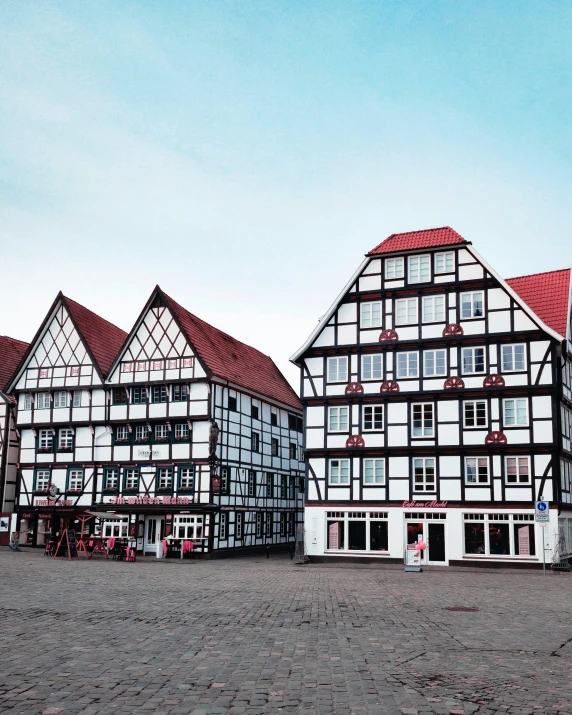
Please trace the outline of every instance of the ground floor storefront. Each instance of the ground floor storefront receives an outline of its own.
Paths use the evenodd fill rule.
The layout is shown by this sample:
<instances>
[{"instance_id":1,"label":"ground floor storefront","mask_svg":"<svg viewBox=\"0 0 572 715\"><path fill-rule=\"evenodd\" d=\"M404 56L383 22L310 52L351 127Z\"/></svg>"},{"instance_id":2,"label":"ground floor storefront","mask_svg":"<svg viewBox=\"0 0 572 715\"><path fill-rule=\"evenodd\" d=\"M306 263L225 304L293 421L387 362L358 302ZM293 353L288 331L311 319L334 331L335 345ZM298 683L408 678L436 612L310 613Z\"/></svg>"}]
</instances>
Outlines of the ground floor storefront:
<instances>
[{"instance_id":1,"label":"ground floor storefront","mask_svg":"<svg viewBox=\"0 0 572 715\"><path fill-rule=\"evenodd\" d=\"M550 509L550 521L543 527L535 522L534 509L515 505L505 505L501 508L462 505L451 507L442 502L406 502L398 506L379 505L373 506L308 506L305 511L306 547L309 557L328 558L353 557L357 559L370 558L392 561L404 561L419 542L427 546L422 552L421 563L439 565L475 565L493 562L540 566L544 559L550 565L558 540L559 520L557 508Z\"/></svg>"}]
</instances>

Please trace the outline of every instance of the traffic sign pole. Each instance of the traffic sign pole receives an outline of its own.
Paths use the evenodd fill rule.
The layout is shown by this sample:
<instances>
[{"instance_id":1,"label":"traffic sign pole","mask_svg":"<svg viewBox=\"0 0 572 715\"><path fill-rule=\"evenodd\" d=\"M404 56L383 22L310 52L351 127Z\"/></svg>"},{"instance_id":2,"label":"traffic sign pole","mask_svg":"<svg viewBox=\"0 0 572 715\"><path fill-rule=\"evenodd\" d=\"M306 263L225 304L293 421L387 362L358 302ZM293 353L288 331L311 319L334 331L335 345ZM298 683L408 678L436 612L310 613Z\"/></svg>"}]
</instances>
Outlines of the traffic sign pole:
<instances>
[{"instance_id":1,"label":"traffic sign pole","mask_svg":"<svg viewBox=\"0 0 572 715\"><path fill-rule=\"evenodd\" d=\"M543 575L546 575L545 546L545 534L544 529L549 521L550 520L549 513L549 506L548 502L544 500L542 496L540 496L540 500L535 503L535 522L539 524L542 529L543 527L542 536L543 568Z\"/></svg>"}]
</instances>

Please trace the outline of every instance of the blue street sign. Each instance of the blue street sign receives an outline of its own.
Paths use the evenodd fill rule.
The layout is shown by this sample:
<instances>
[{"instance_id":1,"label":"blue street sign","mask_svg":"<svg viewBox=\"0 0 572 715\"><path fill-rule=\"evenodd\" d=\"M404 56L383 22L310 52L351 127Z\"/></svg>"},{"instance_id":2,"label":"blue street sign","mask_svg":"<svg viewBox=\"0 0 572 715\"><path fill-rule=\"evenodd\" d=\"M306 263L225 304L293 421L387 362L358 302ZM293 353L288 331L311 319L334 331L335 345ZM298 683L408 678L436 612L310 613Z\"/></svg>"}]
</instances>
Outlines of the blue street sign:
<instances>
[{"instance_id":1,"label":"blue street sign","mask_svg":"<svg viewBox=\"0 0 572 715\"><path fill-rule=\"evenodd\" d=\"M544 501L537 501L535 504L535 522L549 522L549 507L548 502Z\"/></svg>"}]
</instances>

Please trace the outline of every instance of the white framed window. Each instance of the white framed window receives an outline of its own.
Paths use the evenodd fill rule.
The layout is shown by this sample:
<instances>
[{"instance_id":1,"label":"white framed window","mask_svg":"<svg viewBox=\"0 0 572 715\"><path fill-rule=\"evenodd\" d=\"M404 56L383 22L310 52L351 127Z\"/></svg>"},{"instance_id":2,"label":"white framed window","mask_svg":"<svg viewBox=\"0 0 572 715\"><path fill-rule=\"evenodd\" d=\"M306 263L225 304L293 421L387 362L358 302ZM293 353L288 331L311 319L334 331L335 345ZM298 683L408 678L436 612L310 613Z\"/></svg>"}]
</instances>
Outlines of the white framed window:
<instances>
[{"instance_id":1,"label":"white framed window","mask_svg":"<svg viewBox=\"0 0 572 715\"><path fill-rule=\"evenodd\" d=\"M36 409L50 409L50 392L40 392L35 394L35 405Z\"/></svg>"},{"instance_id":2,"label":"white framed window","mask_svg":"<svg viewBox=\"0 0 572 715\"><path fill-rule=\"evenodd\" d=\"M418 298L408 298L406 299L400 299L395 301L395 321L396 325L416 324L418 321Z\"/></svg>"},{"instance_id":3,"label":"white framed window","mask_svg":"<svg viewBox=\"0 0 572 715\"><path fill-rule=\"evenodd\" d=\"M235 517L235 539L242 539L243 537L244 514L241 512L236 512Z\"/></svg>"},{"instance_id":4,"label":"white framed window","mask_svg":"<svg viewBox=\"0 0 572 715\"><path fill-rule=\"evenodd\" d=\"M125 490L133 491L138 489L139 483L139 468L124 468L124 486Z\"/></svg>"},{"instance_id":5,"label":"white framed window","mask_svg":"<svg viewBox=\"0 0 572 715\"><path fill-rule=\"evenodd\" d=\"M418 377L419 373L419 354L416 352L404 352L402 353L397 353L395 357L396 361L396 372L397 378L409 378Z\"/></svg>"},{"instance_id":6,"label":"white framed window","mask_svg":"<svg viewBox=\"0 0 572 715\"><path fill-rule=\"evenodd\" d=\"M54 391L54 408L68 408L68 391Z\"/></svg>"},{"instance_id":7,"label":"white framed window","mask_svg":"<svg viewBox=\"0 0 572 715\"><path fill-rule=\"evenodd\" d=\"M368 328L381 327L382 323L382 305L380 301L375 302L361 303L361 328Z\"/></svg>"},{"instance_id":8,"label":"white framed window","mask_svg":"<svg viewBox=\"0 0 572 715\"><path fill-rule=\"evenodd\" d=\"M347 382L348 376L348 360L347 356L342 356L340 357L331 357L327 359L327 368L328 382Z\"/></svg>"},{"instance_id":9,"label":"white framed window","mask_svg":"<svg viewBox=\"0 0 572 715\"><path fill-rule=\"evenodd\" d=\"M189 431L189 425L186 423L177 423L174 427L174 435L176 440L188 440L190 432Z\"/></svg>"},{"instance_id":10,"label":"white framed window","mask_svg":"<svg viewBox=\"0 0 572 715\"><path fill-rule=\"evenodd\" d=\"M526 361L525 344L517 344L515 345L504 345L501 347L502 357L502 372L509 372L522 371L526 369Z\"/></svg>"},{"instance_id":11,"label":"white framed window","mask_svg":"<svg viewBox=\"0 0 572 715\"><path fill-rule=\"evenodd\" d=\"M140 442L148 441L149 437L149 431L147 425L137 425L135 428L135 441Z\"/></svg>"},{"instance_id":12,"label":"white framed window","mask_svg":"<svg viewBox=\"0 0 572 715\"><path fill-rule=\"evenodd\" d=\"M435 462L435 458L413 458L414 492L436 492Z\"/></svg>"},{"instance_id":13,"label":"white framed window","mask_svg":"<svg viewBox=\"0 0 572 715\"><path fill-rule=\"evenodd\" d=\"M51 480L51 473L49 469L37 469L35 475L35 491L47 491Z\"/></svg>"},{"instance_id":14,"label":"white framed window","mask_svg":"<svg viewBox=\"0 0 572 715\"><path fill-rule=\"evenodd\" d=\"M127 426L116 426L116 442L127 442L129 439L129 432Z\"/></svg>"},{"instance_id":15,"label":"white framed window","mask_svg":"<svg viewBox=\"0 0 572 715\"><path fill-rule=\"evenodd\" d=\"M328 408L328 430L331 432L344 432L348 430L349 414L349 406L336 406Z\"/></svg>"},{"instance_id":16,"label":"white framed window","mask_svg":"<svg viewBox=\"0 0 572 715\"><path fill-rule=\"evenodd\" d=\"M362 355L362 380L382 380L382 357L381 353L376 355Z\"/></svg>"},{"instance_id":17,"label":"white framed window","mask_svg":"<svg viewBox=\"0 0 572 715\"><path fill-rule=\"evenodd\" d=\"M157 480L159 489L168 489L172 488L173 482L173 469L164 467L157 470Z\"/></svg>"},{"instance_id":18,"label":"white framed window","mask_svg":"<svg viewBox=\"0 0 572 715\"><path fill-rule=\"evenodd\" d=\"M503 399L503 421L505 427L516 426L527 426L529 422L528 417L528 400L525 398L520 398L516 399Z\"/></svg>"},{"instance_id":19,"label":"white framed window","mask_svg":"<svg viewBox=\"0 0 572 715\"><path fill-rule=\"evenodd\" d=\"M485 349L481 347L462 348L462 370L463 374L472 374L483 373L485 370Z\"/></svg>"},{"instance_id":20,"label":"white framed window","mask_svg":"<svg viewBox=\"0 0 572 715\"><path fill-rule=\"evenodd\" d=\"M422 298L422 323L441 322L445 320L445 296L441 295L435 296L427 296Z\"/></svg>"},{"instance_id":21,"label":"white framed window","mask_svg":"<svg viewBox=\"0 0 572 715\"><path fill-rule=\"evenodd\" d=\"M31 410L32 408L32 397L31 393L25 393L23 397L24 399L24 405L23 409L26 410Z\"/></svg>"},{"instance_id":22,"label":"white framed window","mask_svg":"<svg viewBox=\"0 0 572 715\"><path fill-rule=\"evenodd\" d=\"M372 484L381 485L385 484L385 459L364 459L364 484Z\"/></svg>"},{"instance_id":23,"label":"white framed window","mask_svg":"<svg viewBox=\"0 0 572 715\"><path fill-rule=\"evenodd\" d=\"M487 404L486 400L473 400L471 401L465 401L463 405L464 421L464 428L486 428L488 423L487 414Z\"/></svg>"},{"instance_id":24,"label":"white framed window","mask_svg":"<svg viewBox=\"0 0 572 715\"><path fill-rule=\"evenodd\" d=\"M178 488L181 490L194 490L194 467L188 466L190 467L179 467L179 479Z\"/></svg>"},{"instance_id":25,"label":"white framed window","mask_svg":"<svg viewBox=\"0 0 572 715\"><path fill-rule=\"evenodd\" d=\"M471 293L467 293L461 294L461 319L482 318L484 314L483 301L483 292L475 292Z\"/></svg>"},{"instance_id":26,"label":"white framed window","mask_svg":"<svg viewBox=\"0 0 572 715\"><path fill-rule=\"evenodd\" d=\"M58 448L61 450L72 449L73 445L73 440L74 434L72 428L64 428L59 430L58 441Z\"/></svg>"},{"instance_id":27,"label":"white framed window","mask_svg":"<svg viewBox=\"0 0 572 715\"><path fill-rule=\"evenodd\" d=\"M119 479L119 468L109 468L105 470L104 479L104 489L109 491L118 489Z\"/></svg>"},{"instance_id":28,"label":"white framed window","mask_svg":"<svg viewBox=\"0 0 572 715\"><path fill-rule=\"evenodd\" d=\"M154 430L154 434L155 440L160 441L166 441L168 438L168 428L166 424L156 424Z\"/></svg>"},{"instance_id":29,"label":"white framed window","mask_svg":"<svg viewBox=\"0 0 572 715\"><path fill-rule=\"evenodd\" d=\"M75 409L82 406L82 392L81 390L77 390L72 392L72 405Z\"/></svg>"},{"instance_id":30,"label":"white framed window","mask_svg":"<svg viewBox=\"0 0 572 715\"><path fill-rule=\"evenodd\" d=\"M190 540L203 539L204 516L174 516L174 533L176 537L180 539Z\"/></svg>"},{"instance_id":31,"label":"white framed window","mask_svg":"<svg viewBox=\"0 0 572 715\"><path fill-rule=\"evenodd\" d=\"M70 469L68 475L68 490L72 492L77 492L81 491L83 487L83 483L84 473L83 469Z\"/></svg>"},{"instance_id":32,"label":"white framed window","mask_svg":"<svg viewBox=\"0 0 572 715\"><path fill-rule=\"evenodd\" d=\"M424 376L428 377L435 376L446 376L446 350L428 350L423 352L424 364Z\"/></svg>"},{"instance_id":33,"label":"white framed window","mask_svg":"<svg viewBox=\"0 0 572 715\"><path fill-rule=\"evenodd\" d=\"M112 520L106 520L104 523L102 533L103 538L109 538L113 537L118 538L128 538L129 521L129 517L125 517Z\"/></svg>"},{"instance_id":34,"label":"white framed window","mask_svg":"<svg viewBox=\"0 0 572 715\"><path fill-rule=\"evenodd\" d=\"M412 419L413 437L433 437L435 432L434 427L434 403L420 403L412 405Z\"/></svg>"},{"instance_id":35,"label":"white framed window","mask_svg":"<svg viewBox=\"0 0 572 715\"><path fill-rule=\"evenodd\" d=\"M350 466L349 459L331 459L329 463L329 483L332 485L349 484L349 474Z\"/></svg>"},{"instance_id":36,"label":"white framed window","mask_svg":"<svg viewBox=\"0 0 572 715\"><path fill-rule=\"evenodd\" d=\"M487 457L465 457L465 481L466 485L489 484L489 461Z\"/></svg>"},{"instance_id":37,"label":"white framed window","mask_svg":"<svg viewBox=\"0 0 572 715\"><path fill-rule=\"evenodd\" d=\"M40 429L38 433L38 445L40 450L47 451L53 449L53 433L51 429Z\"/></svg>"},{"instance_id":38,"label":"white framed window","mask_svg":"<svg viewBox=\"0 0 572 715\"><path fill-rule=\"evenodd\" d=\"M220 519L219 524L219 540L226 540L227 536L228 522L228 512L221 512L219 516Z\"/></svg>"},{"instance_id":39,"label":"white framed window","mask_svg":"<svg viewBox=\"0 0 572 715\"><path fill-rule=\"evenodd\" d=\"M411 283L427 282L431 279L430 262L430 255L422 255L420 256L412 256L408 257L408 282Z\"/></svg>"},{"instance_id":40,"label":"white framed window","mask_svg":"<svg viewBox=\"0 0 572 715\"><path fill-rule=\"evenodd\" d=\"M526 457L506 457L506 480L507 484L530 484L530 470L529 457L525 456Z\"/></svg>"},{"instance_id":41,"label":"white framed window","mask_svg":"<svg viewBox=\"0 0 572 715\"><path fill-rule=\"evenodd\" d=\"M404 261L403 257L399 258L386 259L385 264L385 279L396 279L404 277Z\"/></svg>"},{"instance_id":42,"label":"white framed window","mask_svg":"<svg viewBox=\"0 0 572 715\"><path fill-rule=\"evenodd\" d=\"M444 252L435 254L434 265L434 269L436 274L450 273L454 271L455 267L455 259L454 252Z\"/></svg>"},{"instance_id":43,"label":"white framed window","mask_svg":"<svg viewBox=\"0 0 572 715\"><path fill-rule=\"evenodd\" d=\"M384 410L383 405L365 405L363 408L363 431L383 430L383 422Z\"/></svg>"}]
</instances>

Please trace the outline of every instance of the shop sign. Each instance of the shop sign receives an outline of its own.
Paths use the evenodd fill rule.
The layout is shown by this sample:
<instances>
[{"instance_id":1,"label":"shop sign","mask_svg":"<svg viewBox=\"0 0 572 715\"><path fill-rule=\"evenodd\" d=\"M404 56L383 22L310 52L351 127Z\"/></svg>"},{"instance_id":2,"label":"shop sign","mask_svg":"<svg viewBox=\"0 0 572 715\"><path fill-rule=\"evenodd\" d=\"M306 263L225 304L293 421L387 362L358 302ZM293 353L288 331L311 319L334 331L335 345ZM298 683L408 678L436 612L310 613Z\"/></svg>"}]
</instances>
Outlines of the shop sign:
<instances>
[{"instance_id":1,"label":"shop sign","mask_svg":"<svg viewBox=\"0 0 572 715\"><path fill-rule=\"evenodd\" d=\"M427 502L411 501L404 501L402 505L403 508L444 508L448 506L448 501L431 501Z\"/></svg>"},{"instance_id":2,"label":"shop sign","mask_svg":"<svg viewBox=\"0 0 572 715\"><path fill-rule=\"evenodd\" d=\"M193 502L193 498L185 497L172 497L168 496L160 497L112 497L109 503L115 505L187 505Z\"/></svg>"},{"instance_id":3,"label":"shop sign","mask_svg":"<svg viewBox=\"0 0 572 715\"><path fill-rule=\"evenodd\" d=\"M69 507L73 506L72 500L61 500L57 501L49 499L37 499L34 504L35 506L62 507Z\"/></svg>"},{"instance_id":4,"label":"shop sign","mask_svg":"<svg viewBox=\"0 0 572 715\"><path fill-rule=\"evenodd\" d=\"M421 566L421 553L416 544L408 544L406 552L406 566Z\"/></svg>"},{"instance_id":5,"label":"shop sign","mask_svg":"<svg viewBox=\"0 0 572 715\"><path fill-rule=\"evenodd\" d=\"M329 532L328 549L338 549L339 531L339 526L338 522L334 522L329 524Z\"/></svg>"},{"instance_id":6,"label":"shop sign","mask_svg":"<svg viewBox=\"0 0 572 715\"><path fill-rule=\"evenodd\" d=\"M139 457L143 457L147 458L158 457L160 453L160 450L156 449L148 449L140 448L137 453Z\"/></svg>"}]
</instances>

